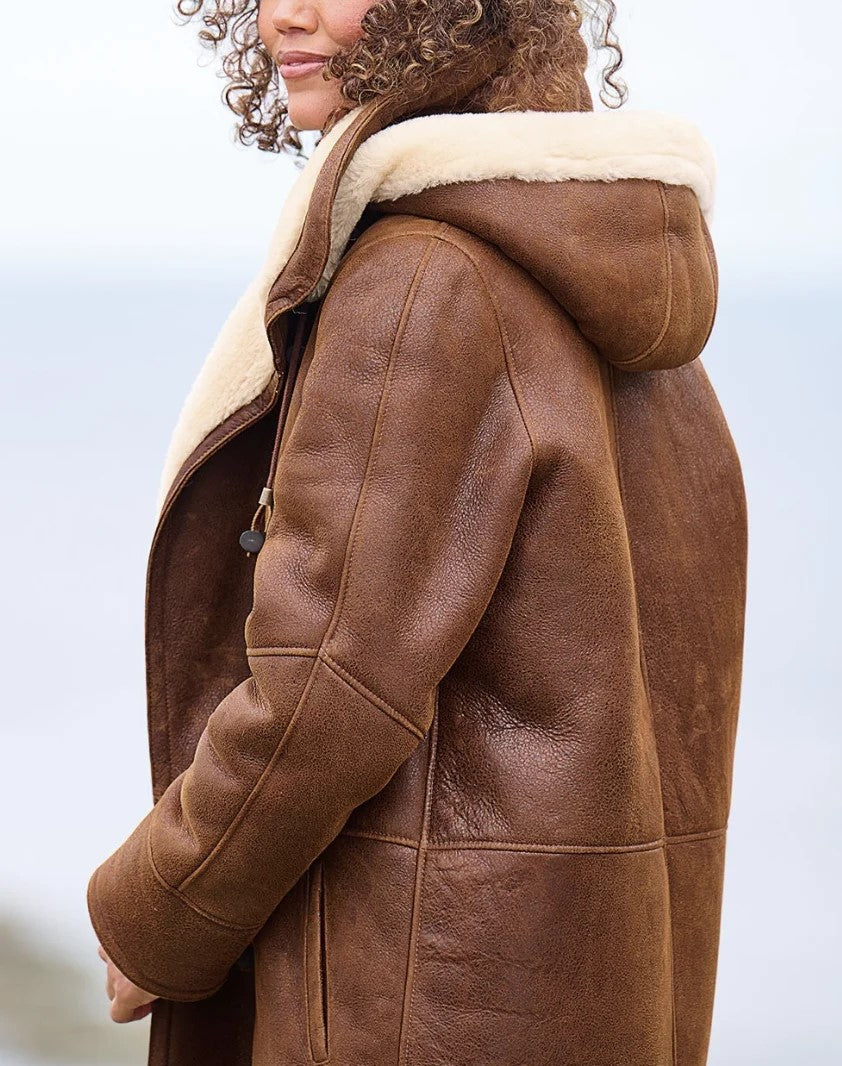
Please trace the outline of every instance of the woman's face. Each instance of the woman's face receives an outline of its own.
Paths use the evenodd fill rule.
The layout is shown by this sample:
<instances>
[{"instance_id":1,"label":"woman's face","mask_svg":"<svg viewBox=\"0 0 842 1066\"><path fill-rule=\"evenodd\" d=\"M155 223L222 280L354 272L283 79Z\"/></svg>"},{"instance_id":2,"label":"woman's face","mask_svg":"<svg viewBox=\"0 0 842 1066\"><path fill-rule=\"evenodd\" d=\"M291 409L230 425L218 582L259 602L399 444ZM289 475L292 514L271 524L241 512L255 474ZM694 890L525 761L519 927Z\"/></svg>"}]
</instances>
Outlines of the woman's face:
<instances>
[{"instance_id":1,"label":"woman's face","mask_svg":"<svg viewBox=\"0 0 842 1066\"><path fill-rule=\"evenodd\" d=\"M335 79L325 80L322 74L322 63L324 59L353 43L361 34L360 21L373 0L259 0L258 29L263 43L278 66L286 88L290 121L298 130L321 130L333 108L347 103L339 91L339 82ZM305 62L308 56L295 53L310 53L310 62ZM288 61L283 53L291 53Z\"/></svg>"}]
</instances>

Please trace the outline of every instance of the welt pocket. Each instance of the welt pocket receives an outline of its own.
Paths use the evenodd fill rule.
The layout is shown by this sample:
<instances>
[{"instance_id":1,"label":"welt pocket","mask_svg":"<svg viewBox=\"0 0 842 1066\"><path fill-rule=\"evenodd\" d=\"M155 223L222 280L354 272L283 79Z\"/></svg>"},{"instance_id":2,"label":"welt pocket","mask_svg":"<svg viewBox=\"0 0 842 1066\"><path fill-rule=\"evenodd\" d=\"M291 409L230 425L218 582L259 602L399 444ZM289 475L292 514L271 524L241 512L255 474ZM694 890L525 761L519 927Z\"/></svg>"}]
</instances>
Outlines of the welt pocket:
<instances>
[{"instance_id":1,"label":"welt pocket","mask_svg":"<svg viewBox=\"0 0 842 1066\"><path fill-rule=\"evenodd\" d=\"M328 1008L327 959L325 933L325 882L322 858L317 858L308 869L306 876L306 896L304 938L304 958L306 1009L310 1055L313 1062L325 1062L329 1057L328 1034Z\"/></svg>"}]
</instances>

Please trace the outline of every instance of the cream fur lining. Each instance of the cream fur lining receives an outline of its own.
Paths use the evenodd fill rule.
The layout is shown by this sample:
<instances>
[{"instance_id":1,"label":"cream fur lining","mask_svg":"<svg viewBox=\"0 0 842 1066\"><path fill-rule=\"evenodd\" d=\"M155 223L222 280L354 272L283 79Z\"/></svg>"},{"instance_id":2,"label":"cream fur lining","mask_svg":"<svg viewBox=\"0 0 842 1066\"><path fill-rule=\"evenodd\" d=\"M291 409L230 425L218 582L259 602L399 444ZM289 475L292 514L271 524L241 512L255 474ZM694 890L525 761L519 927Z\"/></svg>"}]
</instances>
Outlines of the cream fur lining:
<instances>
[{"instance_id":1,"label":"cream fur lining","mask_svg":"<svg viewBox=\"0 0 842 1066\"><path fill-rule=\"evenodd\" d=\"M693 122L663 111L620 110L584 112L539 112L444 113L401 120L368 137L356 150L340 182L333 207L330 248L327 265L309 299L323 295L346 248L348 238L367 202L393 199L437 184L510 177L533 181L606 180L649 178L693 188L708 224L713 216L716 168L712 150ZM161 476L157 506L159 512L172 480L186 457L223 419L258 396L273 375L273 358L264 324L265 304L271 287L289 259L299 237L319 170L331 149L362 109L347 113L317 145L285 199L262 266L227 317L186 398L172 435Z\"/></svg>"}]
</instances>

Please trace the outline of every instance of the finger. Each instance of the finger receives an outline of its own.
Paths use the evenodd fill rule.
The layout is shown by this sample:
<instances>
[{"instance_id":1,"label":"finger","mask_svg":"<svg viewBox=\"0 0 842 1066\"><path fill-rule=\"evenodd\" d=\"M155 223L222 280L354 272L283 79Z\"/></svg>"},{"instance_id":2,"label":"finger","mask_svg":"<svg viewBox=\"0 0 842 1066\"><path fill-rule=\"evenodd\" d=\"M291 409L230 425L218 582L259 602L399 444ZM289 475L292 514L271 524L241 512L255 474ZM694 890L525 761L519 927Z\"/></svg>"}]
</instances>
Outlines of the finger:
<instances>
[{"instance_id":1,"label":"finger","mask_svg":"<svg viewBox=\"0 0 842 1066\"><path fill-rule=\"evenodd\" d=\"M134 986L130 985L127 987L119 989L112 1002L111 1009L112 1020L123 1023L136 1020L136 1012L147 1005L147 998L145 992L142 996L143 1001L141 1001Z\"/></svg>"},{"instance_id":2,"label":"finger","mask_svg":"<svg viewBox=\"0 0 842 1066\"><path fill-rule=\"evenodd\" d=\"M99 944L97 950L99 957L104 961L108 962L108 956L101 944Z\"/></svg>"},{"instance_id":3,"label":"finger","mask_svg":"<svg viewBox=\"0 0 842 1066\"><path fill-rule=\"evenodd\" d=\"M117 1022L128 1022L141 1019L151 1012L151 1003L159 997L151 995L129 983L125 988L121 988L112 1001L111 1012L111 1019Z\"/></svg>"},{"instance_id":4,"label":"finger","mask_svg":"<svg viewBox=\"0 0 842 1066\"><path fill-rule=\"evenodd\" d=\"M126 1023L132 1021L135 1008L133 1004L127 1003L125 999L118 994L113 999L111 1003L110 1016L113 1021L119 1023Z\"/></svg>"},{"instance_id":5,"label":"finger","mask_svg":"<svg viewBox=\"0 0 842 1066\"><path fill-rule=\"evenodd\" d=\"M118 973L118 979L115 985L117 993L123 1000L134 1008L146 1005L158 997L154 994L150 993L136 985L123 975Z\"/></svg>"}]
</instances>

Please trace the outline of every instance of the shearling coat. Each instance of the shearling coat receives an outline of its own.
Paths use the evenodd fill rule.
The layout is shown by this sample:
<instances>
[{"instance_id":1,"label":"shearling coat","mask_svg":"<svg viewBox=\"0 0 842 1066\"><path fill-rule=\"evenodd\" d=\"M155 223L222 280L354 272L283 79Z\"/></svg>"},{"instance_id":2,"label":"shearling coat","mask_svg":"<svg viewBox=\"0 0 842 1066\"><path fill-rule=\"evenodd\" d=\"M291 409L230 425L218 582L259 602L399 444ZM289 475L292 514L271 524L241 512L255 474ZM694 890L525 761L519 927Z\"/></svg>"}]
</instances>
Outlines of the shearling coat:
<instances>
[{"instance_id":1,"label":"shearling coat","mask_svg":"<svg viewBox=\"0 0 842 1066\"><path fill-rule=\"evenodd\" d=\"M453 76L409 109L377 100L351 111L323 137L289 193L263 266L227 319L184 405L167 454L148 568L146 623L149 734L155 806L89 880L87 902L97 937L123 973L153 994L150 1066L704 1066L711 1024L742 656L747 554L746 506L740 464L722 411L699 358L714 322L719 278L709 230L714 194L713 154L696 126L675 114L628 110L593 112L585 86L580 112L461 113L452 106L474 81Z\"/></svg>"}]
</instances>

